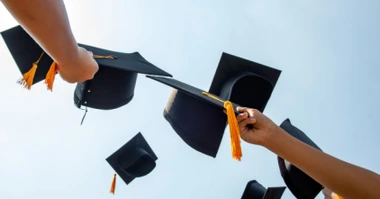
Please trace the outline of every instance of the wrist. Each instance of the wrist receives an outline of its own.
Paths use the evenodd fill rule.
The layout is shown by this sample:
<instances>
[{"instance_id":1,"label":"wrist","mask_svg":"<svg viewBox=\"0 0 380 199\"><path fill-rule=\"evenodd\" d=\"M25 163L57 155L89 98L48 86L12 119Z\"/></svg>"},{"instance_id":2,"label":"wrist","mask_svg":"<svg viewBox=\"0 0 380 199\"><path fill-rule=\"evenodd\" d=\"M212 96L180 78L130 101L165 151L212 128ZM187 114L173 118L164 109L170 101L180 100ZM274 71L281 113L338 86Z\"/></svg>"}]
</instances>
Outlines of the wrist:
<instances>
[{"instance_id":1,"label":"wrist","mask_svg":"<svg viewBox=\"0 0 380 199\"><path fill-rule=\"evenodd\" d=\"M286 133L282 128L275 124L272 125L272 126L266 134L266 136L264 142L262 146L275 153L281 147L284 142L286 142Z\"/></svg>"},{"instance_id":2,"label":"wrist","mask_svg":"<svg viewBox=\"0 0 380 199\"><path fill-rule=\"evenodd\" d=\"M77 45L73 45L73 47L67 48L68 50L59 54L58 56L54 58L54 60L59 66L61 68L73 67L74 68L76 66L79 59L79 52L78 47Z\"/></svg>"}]
</instances>

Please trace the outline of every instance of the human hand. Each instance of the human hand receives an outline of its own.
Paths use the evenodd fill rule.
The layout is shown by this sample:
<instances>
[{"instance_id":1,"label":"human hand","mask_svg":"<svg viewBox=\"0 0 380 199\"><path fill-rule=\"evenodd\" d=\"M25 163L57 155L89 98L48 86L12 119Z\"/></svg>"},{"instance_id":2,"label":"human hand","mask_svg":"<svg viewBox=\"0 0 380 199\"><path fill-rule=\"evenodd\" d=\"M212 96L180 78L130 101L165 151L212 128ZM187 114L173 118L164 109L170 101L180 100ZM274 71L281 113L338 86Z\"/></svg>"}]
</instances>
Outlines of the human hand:
<instances>
[{"instance_id":1,"label":"human hand","mask_svg":"<svg viewBox=\"0 0 380 199\"><path fill-rule=\"evenodd\" d=\"M243 107L237 107L237 111L241 113L237 116L237 120L239 124L239 128L241 136L241 138L245 141L249 143L256 144L264 146L267 141L269 135L272 133L272 129L276 129L274 128L278 126L277 125L267 117L259 111L255 109ZM253 128L251 128L247 125L253 125Z\"/></svg>"},{"instance_id":2,"label":"human hand","mask_svg":"<svg viewBox=\"0 0 380 199\"><path fill-rule=\"evenodd\" d=\"M99 68L98 64L97 63L93 57L93 53L88 51L82 47L78 47L78 51L77 56L69 58L70 59L66 62L62 63L58 63L58 71L63 80L64 80L69 83L72 83L83 82L87 80L93 79L94 75L95 75Z\"/></svg>"},{"instance_id":3,"label":"human hand","mask_svg":"<svg viewBox=\"0 0 380 199\"><path fill-rule=\"evenodd\" d=\"M324 199L334 199L332 195L333 195L333 193L330 189L326 188L325 187L322 191L323 195L324 195Z\"/></svg>"}]
</instances>

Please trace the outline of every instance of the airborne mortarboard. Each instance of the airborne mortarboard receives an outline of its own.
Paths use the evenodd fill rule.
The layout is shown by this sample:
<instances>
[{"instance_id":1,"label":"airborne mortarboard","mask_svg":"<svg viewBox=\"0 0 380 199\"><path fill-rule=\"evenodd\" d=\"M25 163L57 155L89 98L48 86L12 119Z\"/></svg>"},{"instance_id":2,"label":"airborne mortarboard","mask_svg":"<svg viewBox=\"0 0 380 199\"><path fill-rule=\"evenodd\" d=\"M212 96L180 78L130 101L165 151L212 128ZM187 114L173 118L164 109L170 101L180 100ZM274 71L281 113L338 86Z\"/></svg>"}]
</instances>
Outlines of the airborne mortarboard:
<instances>
[{"instance_id":1,"label":"airborne mortarboard","mask_svg":"<svg viewBox=\"0 0 380 199\"><path fill-rule=\"evenodd\" d=\"M99 69L92 80L77 83L74 95L74 100L75 104L79 109L82 105L92 108L106 110L114 109L122 106L130 102L134 95L134 91L138 73L166 76L172 77L172 75L155 66L142 57L138 52L128 53L117 52L103 49L82 44L77 44L94 54L94 58L99 65ZM30 89L32 85L37 83L45 79L45 83L48 84L48 89L52 90L54 78L58 71L57 66L50 56L43 51L43 50L27 32L21 26L17 26L2 32L0 32L15 62L23 76L19 83Z\"/></svg>"},{"instance_id":2,"label":"airborne mortarboard","mask_svg":"<svg viewBox=\"0 0 380 199\"><path fill-rule=\"evenodd\" d=\"M272 68L241 58L223 52L211 85L210 91L207 92L184 83L173 78L146 76L174 88L164 110L164 117L170 124L174 130L186 144L201 153L214 157L216 157L227 123L227 119L230 127L232 152L234 158L240 160L241 155L240 146L240 137L233 132L238 131L235 114L238 113L234 107L238 106L243 106L257 109L263 111L270 97L281 72L282 71ZM227 109L227 117L223 111L223 109Z\"/></svg>"},{"instance_id":3,"label":"airborne mortarboard","mask_svg":"<svg viewBox=\"0 0 380 199\"><path fill-rule=\"evenodd\" d=\"M156 161L158 158L145 139L141 133L138 133L130 140L123 146L107 158L106 160L115 171L122 179L127 185L132 182L135 178L144 176L150 173L156 166ZM114 176L110 192L114 194L116 183L116 173Z\"/></svg>"},{"instance_id":4,"label":"airborne mortarboard","mask_svg":"<svg viewBox=\"0 0 380 199\"><path fill-rule=\"evenodd\" d=\"M309 199L314 199L319 193L323 188L323 186L299 169L287 161L282 158L278 156L278 163L282 177L285 183L289 189L296 198ZM306 134L292 124L290 120L287 119L279 126L284 130L292 136L301 141L319 150L321 150Z\"/></svg>"},{"instance_id":5,"label":"airborne mortarboard","mask_svg":"<svg viewBox=\"0 0 380 199\"><path fill-rule=\"evenodd\" d=\"M282 196L286 188L285 186L277 187L268 187L268 189L267 189L258 182L255 180L253 180L248 182L244 191L242 195L241 199L280 199Z\"/></svg>"}]
</instances>

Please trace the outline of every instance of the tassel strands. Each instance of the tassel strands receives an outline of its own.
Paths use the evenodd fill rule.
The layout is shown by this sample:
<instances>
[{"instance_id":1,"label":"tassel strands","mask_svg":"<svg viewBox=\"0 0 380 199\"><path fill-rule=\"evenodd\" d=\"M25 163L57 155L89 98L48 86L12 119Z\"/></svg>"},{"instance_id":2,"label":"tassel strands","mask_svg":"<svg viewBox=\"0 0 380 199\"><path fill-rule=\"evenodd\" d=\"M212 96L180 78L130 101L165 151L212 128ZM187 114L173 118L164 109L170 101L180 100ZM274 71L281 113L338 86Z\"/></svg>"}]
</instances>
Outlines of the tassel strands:
<instances>
[{"instance_id":1,"label":"tassel strands","mask_svg":"<svg viewBox=\"0 0 380 199\"><path fill-rule=\"evenodd\" d=\"M29 90L30 90L33 84L35 75L38 68L38 65L40 61L45 53L46 52L42 52L40 56L36 62L34 62L31 68L28 72L24 73L22 78L17 81L17 83L23 86ZM58 64L54 61L53 61L45 77L45 84L47 85L47 89L51 91L53 91L53 85L55 80L55 76L58 72ZM105 56L101 55L93 55L94 60L95 59L111 59L113 60L118 58L115 56L109 55Z\"/></svg>"},{"instance_id":2,"label":"tassel strands","mask_svg":"<svg viewBox=\"0 0 380 199\"><path fill-rule=\"evenodd\" d=\"M111 194L114 194L115 193L116 181L116 174L114 174L114 175L111 186L110 191Z\"/></svg>"},{"instance_id":3,"label":"tassel strands","mask_svg":"<svg viewBox=\"0 0 380 199\"><path fill-rule=\"evenodd\" d=\"M233 158L239 161L241 161L242 153L240 139L240 133L239 126L237 121L232 103L230 101L226 101L224 104L224 107L227 111L228 122L230 130L230 140L231 144L232 156Z\"/></svg>"},{"instance_id":4,"label":"tassel strands","mask_svg":"<svg viewBox=\"0 0 380 199\"><path fill-rule=\"evenodd\" d=\"M240 140L240 132L238 124L232 103L229 101L224 101L211 94L206 92L202 92L202 94L221 102L224 103L224 107L226 110L230 132L230 140L232 153L232 157L237 160L241 162L242 152Z\"/></svg>"},{"instance_id":5,"label":"tassel strands","mask_svg":"<svg viewBox=\"0 0 380 199\"><path fill-rule=\"evenodd\" d=\"M28 72L24 73L22 78L19 80L18 81L19 84L23 86L29 90L30 90L32 85L34 81L34 77L37 70L39 61L41 60L43 55L44 55L44 53L43 51L37 61L33 63L32 67Z\"/></svg>"},{"instance_id":6,"label":"tassel strands","mask_svg":"<svg viewBox=\"0 0 380 199\"><path fill-rule=\"evenodd\" d=\"M56 62L53 62L50 67L48 73L46 74L45 81L46 86L47 84L47 89L51 91L53 91L53 85L55 78L56 73L57 75L58 69Z\"/></svg>"},{"instance_id":7,"label":"tassel strands","mask_svg":"<svg viewBox=\"0 0 380 199\"><path fill-rule=\"evenodd\" d=\"M345 199L343 197L338 195L339 194L334 193L331 195L333 195L338 199Z\"/></svg>"}]
</instances>

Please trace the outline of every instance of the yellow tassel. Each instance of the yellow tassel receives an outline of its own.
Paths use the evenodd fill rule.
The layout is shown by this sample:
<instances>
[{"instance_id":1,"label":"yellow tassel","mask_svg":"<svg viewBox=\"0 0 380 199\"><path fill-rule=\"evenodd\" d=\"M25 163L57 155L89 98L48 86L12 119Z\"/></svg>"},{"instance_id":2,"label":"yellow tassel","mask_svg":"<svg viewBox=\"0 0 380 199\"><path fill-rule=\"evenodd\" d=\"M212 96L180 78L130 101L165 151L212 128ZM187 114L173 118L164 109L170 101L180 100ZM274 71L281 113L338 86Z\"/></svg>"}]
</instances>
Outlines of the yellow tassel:
<instances>
[{"instance_id":1,"label":"yellow tassel","mask_svg":"<svg viewBox=\"0 0 380 199\"><path fill-rule=\"evenodd\" d=\"M21 85L22 85L29 90L30 90L33 83L35 74L37 69L38 68L37 63L33 63L33 65L31 69L27 72L24 75L23 73L23 77L17 82Z\"/></svg>"},{"instance_id":2,"label":"yellow tassel","mask_svg":"<svg viewBox=\"0 0 380 199\"><path fill-rule=\"evenodd\" d=\"M232 103L229 101L224 101L211 94L206 92L202 92L202 94L219 101L224 103L224 108L226 109L229 127L230 129L230 140L232 153L232 157L237 160L241 162L242 152L240 140L240 131L239 127L234 110Z\"/></svg>"},{"instance_id":3,"label":"yellow tassel","mask_svg":"<svg viewBox=\"0 0 380 199\"><path fill-rule=\"evenodd\" d=\"M51 91L52 91L55 78L55 76L57 72L58 71L56 62L53 62L50 67L48 73L46 74L45 81L46 86L47 84L47 89Z\"/></svg>"},{"instance_id":4,"label":"yellow tassel","mask_svg":"<svg viewBox=\"0 0 380 199\"><path fill-rule=\"evenodd\" d=\"M30 90L34 80L34 77L38 67L38 64L44 54L44 52L43 51L40 55L40 56L37 61L33 63L32 67L29 71L24 74L23 73L23 77L17 82L22 85L29 90Z\"/></svg>"},{"instance_id":5,"label":"yellow tassel","mask_svg":"<svg viewBox=\"0 0 380 199\"><path fill-rule=\"evenodd\" d=\"M110 188L110 193L113 194L115 193L116 181L116 175L115 173L112 181L111 190Z\"/></svg>"},{"instance_id":6,"label":"yellow tassel","mask_svg":"<svg viewBox=\"0 0 380 199\"><path fill-rule=\"evenodd\" d=\"M17 82L21 85L22 85L29 90L30 90L33 83L35 74L37 70L39 61L40 61L45 53L43 51L37 61L33 63L32 67L27 73L23 74L23 77ZM58 67L56 62L54 61L51 65L47 74L46 73L45 82L46 86L47 84L47 89L51 91L53 90L53 86L55 78L55 74L56 75L58 71ZM116 59L116 57L111 55L106 56L98 55L93 55L93 58L102 59Z\"/></svg>"},{"instance_id":7,"label":"yellow tassel","mask_svg":"<svg viewBox=\"0 0 380 199\"><path fill-rule=\"evenodd\" d=\"M230 101L226 101L224 104L224 107L227 111L228 122L230 130L230 140L231 144L232 156L233 158L239 161L241 160L242 154L240 140L240 133L239 126L237 121L232 103Z\"/></svg>"},{"instance_id":8,"label":"yellow tassel","mask_svg":"<svg viewBox=\"0 0 380 199\"><path fill-rule=\"evenodd\" d=\"M345 199L343 197L338 195L339 194L333 193L334 196L338 199Z\"/></svg>"}]
</instances>

